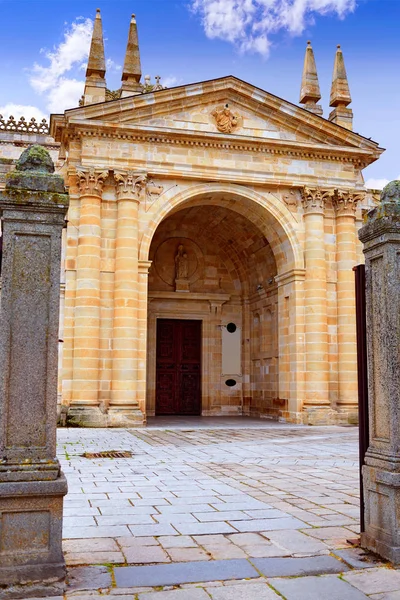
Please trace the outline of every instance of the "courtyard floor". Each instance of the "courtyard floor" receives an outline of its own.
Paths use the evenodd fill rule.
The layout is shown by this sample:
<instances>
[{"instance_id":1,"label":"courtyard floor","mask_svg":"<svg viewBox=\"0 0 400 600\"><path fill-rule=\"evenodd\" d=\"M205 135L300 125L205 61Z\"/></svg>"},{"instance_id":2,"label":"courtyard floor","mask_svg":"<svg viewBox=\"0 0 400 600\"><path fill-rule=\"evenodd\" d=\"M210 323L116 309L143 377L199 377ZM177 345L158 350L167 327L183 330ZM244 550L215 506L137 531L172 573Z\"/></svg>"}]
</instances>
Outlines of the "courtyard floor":
<instances>
[{"instance_id":1,"label":"courtyard floor","mask_svg":"<svg viewBox=\"0 0 400 600\"><path fill-rule=\"evenodd\" d=\"M252 419L221 418L152 419L146 429L127 430L59 429L59 456L69 484L64 513L64 550L69 571L66 598L77 600L104 598L144 600L339 600L400 600L400 572L353 545L359 531L358 484L358 430L351 427L302 427ZM132 451L132 458L87 459L82 453L110 451Z\"/></svg>"}]
</instances>

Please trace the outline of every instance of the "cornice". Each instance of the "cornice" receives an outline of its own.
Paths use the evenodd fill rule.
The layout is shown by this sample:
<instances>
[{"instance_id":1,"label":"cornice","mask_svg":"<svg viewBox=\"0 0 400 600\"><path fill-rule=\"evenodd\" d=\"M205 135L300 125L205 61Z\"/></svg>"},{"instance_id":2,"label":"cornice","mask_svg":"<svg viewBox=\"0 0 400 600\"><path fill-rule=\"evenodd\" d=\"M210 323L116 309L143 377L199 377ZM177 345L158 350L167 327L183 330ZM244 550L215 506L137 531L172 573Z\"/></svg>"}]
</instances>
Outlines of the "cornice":
<instances>
[{"instance_id":1,"label":"cornice","mask_svg":"<svg viewBox=\"0 0 400 600\"><path fill-rule=\"evenodd\" d=\"M70 123L70 127L65 136L69 139L79 139L83 137L93 137L137 142L210 148L217 148L223 150L258 153L274 155L288 156L293 158L312 159L316 158L345 163L353 163L359 168L363 168L371 162L371 152L364 149L341 146L329 146L322 144L310 144L303 142L270 138L262 138L230 134L228 138L218 133L182 130L167 128L156 128L149 126L140 125L115 124L82 120L77 120Z\"/></svg>"},{"instance_id":2,"label":"cornice","mask_svg":"<svg viewBox=\"0 0 400 600\"><path fill-rule=\"evenodd\" d=\"M274 113L281 113L284 118L295 120L300 128L312 130L317 134L322 131L327 135L337 140L341 140L356 147L362 147L382 152L377 143L357 133L348 130L335 124L324 118L313 114L301 107L231 75L202 82L197 82L146 94L127 97L111 102L103 103L67 110L65 114L68 119L81 116L85 118L96 119L118 115L118 120L123 120L124 114L132 114L132 110L136 112L147 106L154 108L162 104L169 105L175 101L180 100L185 103L190 99L196 98L201 100L207 95L222 93L227 94L240 95L252 102L256 102L262 108Z\"/></svg>"}]
</instances>

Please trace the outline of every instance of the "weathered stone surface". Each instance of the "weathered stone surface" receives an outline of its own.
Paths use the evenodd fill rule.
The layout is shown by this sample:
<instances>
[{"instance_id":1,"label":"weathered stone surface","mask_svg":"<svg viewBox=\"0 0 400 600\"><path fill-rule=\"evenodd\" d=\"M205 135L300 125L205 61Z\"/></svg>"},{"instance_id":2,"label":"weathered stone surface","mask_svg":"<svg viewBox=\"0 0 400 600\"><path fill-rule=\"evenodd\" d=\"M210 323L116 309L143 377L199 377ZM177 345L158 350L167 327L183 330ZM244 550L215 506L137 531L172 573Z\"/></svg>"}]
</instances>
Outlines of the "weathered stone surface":
<instances>
[{"instance_id":1,"label":"weathered stone surface","mask_svg":"<svg viewBox=\"0 0 400 600\"><path fill-rule=\"evenodd\" d=\"M60 177L53 174L54 169L49 154L42 148L34 146L24 152L17 166L19 170L10 173L5 192L0 194L0 210L3 236L2 287L0 314L0 429L3 434L0 440L0 512L2 519L0 534L0 586L5 586L1 597L15 597L16 589L27 598L44 594L59 594L62 590L65 573L65 564L61 547L63 497L67 491L67 484L56 456L56 425L59 288L61 253L61 233L68 204L68 198Z\"/></svg>"},{"instance_id":2,"label":"weathered stone surface","mask_svg":"<svg viewBox=\"0 0 400 600\"><path fill-rule=\"evenodd\" d=\"M400 517L398 509L400 498L400 323L400 180L388 184L382 192L381 205L368 213L365 225L359 232L360 239L364 244L364 252L366 260L366 283L369 401L370 441L363 470L366 526L361 538L363 546L396 563L400 563Z\"/></svg>"},{"instance_id":3,"label":"weathered stone surface","mask_svg":"<svg viewBox=\"0 0 400 600\"><path fill-rule=\"evenodd\" d=\"M116 583L118 587L142 586L149 586L172 585L186 583L192 583L216 580L226 580L258 577L258 573L250 564L247 560L226 560L206 562L207 561L200 561L188 563L138 567L125 567L115 568L114 572Z\"/></svg>"},{"instance_id":4,"label":"weathered stone surface","mask_svg":"<svg viewBox=\"0 0 400 600\"><path fill-rule=\"evenodd\" d=\"M315 556L308 558L256 558L251 561L260 572L267 577L295 576L306 575L315 575L329 573L338 573L349 570L345 564L330 556Z\"/></svg>"},{"instance_id":5,"label":"weathered stone surface","mask_svg":"<svg viewBox=\"0 0 400 600\"><path fill-rule=\"evenodd\" d=\"M327 576L325 577L310 577L290 579L275 579L270 582L274 588L280 592L286 600L320 600L324 598L331 600L367 600L367 596L347 583L334 576Z\"/></svg>"}]
</instances>

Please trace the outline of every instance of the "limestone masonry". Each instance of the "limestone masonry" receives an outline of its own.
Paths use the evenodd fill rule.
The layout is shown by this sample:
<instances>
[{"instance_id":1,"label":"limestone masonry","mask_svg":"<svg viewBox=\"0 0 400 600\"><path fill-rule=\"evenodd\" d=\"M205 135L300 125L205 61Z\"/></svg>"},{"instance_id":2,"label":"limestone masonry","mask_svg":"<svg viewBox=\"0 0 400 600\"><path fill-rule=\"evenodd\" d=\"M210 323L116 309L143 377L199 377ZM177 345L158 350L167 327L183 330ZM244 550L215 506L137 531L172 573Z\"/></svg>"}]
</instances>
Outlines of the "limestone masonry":
<instances>
[{"instance_id":1,"label":"limestone masonry","mask_svg":"<svg viewBox=\"0 0 400 600\"><path fill-rule=\"evenodd\" d=\"M357 386L354 281L352 266L363 261L362 246L357 237L364 211L377 205L376 195L364 188L362 169L378 159L383 150L373 141L352 131L351 97L341 48L337 47L330 100L331 112L328 119L322 117L317 69L311 44L306 50L299 107L232 76L165 89L157 76L155 85L142 80L136 20L132 15L120 90L107 90L101 15L97 11L81 106L50 117L50 125L0 119L0 184L23 148L36 142L47 147L69 191L70 205L64 238L61 310L59 394L64 422L88 426L142 426L149 414L249 415L283 419L295 423L343 423L357 420Z\"/></svg>"}]
</instances>

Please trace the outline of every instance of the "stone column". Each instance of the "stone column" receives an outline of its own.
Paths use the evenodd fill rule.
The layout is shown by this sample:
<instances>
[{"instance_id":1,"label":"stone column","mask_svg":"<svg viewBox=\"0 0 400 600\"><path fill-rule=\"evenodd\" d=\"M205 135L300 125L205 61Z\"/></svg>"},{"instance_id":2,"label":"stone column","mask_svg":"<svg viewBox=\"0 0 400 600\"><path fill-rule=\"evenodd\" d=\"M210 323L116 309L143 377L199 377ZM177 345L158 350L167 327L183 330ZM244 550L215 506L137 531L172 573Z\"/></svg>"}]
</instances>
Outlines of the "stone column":
<instances>
[{"instance_id":1,"label":"stone column","mask_svg":"<svg viewBox=\"0 0 400 600\"><path fill-rule=\"evenodd\" d=\"M78 168L77 173L80 192L80 211L77 258L76 286L74 320L74 335L72 399L68 414L68 420L70 424L92 427L101 427L106 425L106 414L100 409L99 392L99 349L100 327L100 263L101 241L101 208L102 190L104 183L108 176L108 170L99 170L92 168Z\"/></svg>"},{"instance_id":2,"label":"stone column","mask_svg":"<svg viewBox=\"0 0 400 600\"><path fill-rule=\"evenodd\" d=\"M22 153L15 170L8 177L5 191L0 194L0 210L3 236L2 291L0 314L0 592L1 598L23 598L61 594L66 571L62 551L62 513L63 497L67 492L67 483L56 456L57 369L61 249L61 235L68 204L68 199L61 176L54 174L54 166L48 152L40 146L32 146Z\"/></svg>"},{"instance_id":3,"label":"stone column","mask_svg":"<svg viewBox=\"0 0 400 600\"><path fill-rule=\"evenodd\" d=\"M329 388L328 339L327 312L327 289L324 220L325 203L330 194L317 189L304 188L302 194L305 230L305 265L306 269L304 289L305 323L305 338L306 360L305 386L304 421L309 424L327 424L332 422L333 414L330 409Z\"/></svg>"},{"instance_id":4,"label":"stone column","mask_svg":"<svg viewBox=\"0 0 400 600\"><path fill-rule=\"evenodd\" d=\"M400 181L393 181L385 187L381 196L382 203L368 213L366 224L359 230L359 238L363 242L366 262L366 297L367 319L368 374L370 441L363 469L365 512L365 532L361 536L362 546L376 552L394 563L400 563L400 355Z\"/></svg>"},{"instance_id":5,"label":"stone column","mask_svg":"<svg viewBox=\"0 0 400 600\"><path fill-rule=\"evenodd\" d=\"M116 233L116 246L114 292L114 312L112 354L112 387L108 415L108 426L130 427L143 424L143 416L138 403L138 366L140 345L138 335L139 287L138 260L138 220L139 204L144 192L146 183L146 175L132 173L118 173L114 175L117 185L117 195L118 209Z\"/></svg>"},{"instance_id":6,"label":"stone column","mask_svg":"<svg viewBox=\"0 0 400 600\"><path fill-rule=\"evenodd\" d=\"M353 268L357 262L355 221L357 202L362 199L362 195L356 192L335 190L333 201L336 213L337 278L337 324L338 346L338 378L339 390L337 408L340 413L339 417L346 422L358 423L358 402L357 357L355 305L355 289Z\"/></svg>"}]
</instances>

